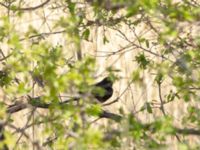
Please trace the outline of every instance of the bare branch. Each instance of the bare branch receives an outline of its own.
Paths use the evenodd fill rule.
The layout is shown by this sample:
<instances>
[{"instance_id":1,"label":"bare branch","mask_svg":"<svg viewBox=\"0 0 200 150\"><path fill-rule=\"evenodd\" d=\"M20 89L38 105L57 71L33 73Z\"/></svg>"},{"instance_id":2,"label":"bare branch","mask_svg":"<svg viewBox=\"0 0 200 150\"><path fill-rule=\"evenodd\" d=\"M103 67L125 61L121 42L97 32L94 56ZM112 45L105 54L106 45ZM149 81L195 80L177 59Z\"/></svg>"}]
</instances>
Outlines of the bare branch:
<instances>
[{"instance_id":1,"label":"bare branch","mask_svg":"<svg viewBox=\"0 0 200 150\"><path fill-rule=\"evenodd\" d=\"M44 6L48 3L50 2L50 0L46 0L46 1L36 6L24 8L18 8L15 10L24 11L33 11L40 8ZM10 6L8 6L2 2L0 2L0 5L8 9L10 9Z\"/></svg>"}]
</instances>

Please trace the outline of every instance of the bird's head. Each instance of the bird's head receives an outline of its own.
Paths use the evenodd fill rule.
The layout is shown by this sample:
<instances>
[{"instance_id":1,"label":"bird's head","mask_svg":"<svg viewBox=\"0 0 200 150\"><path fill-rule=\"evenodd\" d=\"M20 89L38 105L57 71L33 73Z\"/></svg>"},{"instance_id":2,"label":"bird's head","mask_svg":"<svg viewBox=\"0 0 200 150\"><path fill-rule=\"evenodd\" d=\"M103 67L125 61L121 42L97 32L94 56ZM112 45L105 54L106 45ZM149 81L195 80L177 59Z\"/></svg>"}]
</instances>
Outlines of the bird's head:
<instances>
[{"instance_id":1,"label":"bird's head","mask_svg":"<svg viewBox=\"0 0 200 150\"><path fill-rule=\"evenodd\" d=\"M101 82L107 86L108 86L112 87L113 83L114 80L110 77L108 76L109 77L105 77Z\"/></svg>"}]
</instances>

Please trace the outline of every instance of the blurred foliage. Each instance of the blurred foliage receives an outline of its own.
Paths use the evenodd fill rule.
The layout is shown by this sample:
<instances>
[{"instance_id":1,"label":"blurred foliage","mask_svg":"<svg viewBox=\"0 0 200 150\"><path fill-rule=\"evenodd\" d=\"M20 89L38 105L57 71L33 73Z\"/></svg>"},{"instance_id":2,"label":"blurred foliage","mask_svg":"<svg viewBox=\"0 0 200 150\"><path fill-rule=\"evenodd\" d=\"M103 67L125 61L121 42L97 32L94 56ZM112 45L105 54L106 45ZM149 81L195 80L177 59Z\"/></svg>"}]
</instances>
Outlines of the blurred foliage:
<instances>
[{"instance_id":1,"label":"blurred foliage","mask_svg":"<svg viewBox=\"0 0 200 150\"><path fill-rule=\"evenodd\" d=\"M37 7L25 7L25 1L11 1L5 0L0 3L0 8L6 12L0 19L0 64L0 85L2 93L0 107L0 119L4 122L5 130L0 131L5 137L0 139L0 147L7 145L12 149L28 149L31 143L37 150L41 146L53 149L75 149L79 150L96 149L158 149L173 148L169 143L169 138L172 137L177 141L179 149L199 149L199 142L187 142L187 135L199 135L200 127L199 93L200 87L200 39L198 26L200 17L200 3L196 1L182 0L178 1L168 0L88 0L81 1L71 0L57 0L56 2L49 2ZM104 121L96 123L95 119L102 114L104 108L102 104L95 103L92 94L92 85L95 81L97 67L95 58L86 54L82 54L81 44L84 41L90 42L90 38L95 26L103 28L104 32L108 29L114 29L118 32L125 25L130 29L134 31L135 37L134 41L126 37L125 33L120 32L133 48L135 56L132 60L139 68L130 68L132 71L130 82L142 87L144 80L144 74L146 73L154 79L153 84L158 89L159 95L157 100L147 100L137 113L131 111L126 114L122 107L119 111L123 117L122 121L117 122L107 119L104 124ZM45 37L57 34L57 32L43 33L38 27L31 24L22 33L22 28L13 21L12 18L19 19L28 12L37 12L40 8L48 9L49 12L55 10L64 13L53 22L53 29L61 31L64 39L70 44L69 49L58 43L55 45ZM32 123L28 122L25 128L20 129L12 124L15 114L8 116L7 109L10 104L17 104L19 99L24 98L26 102L28 96L30 105L44 105L49 104L48 111L43 114L35 115ZM192 132L178 130L175 126L176 117L165 111L165 105L176 101L187 106L187 110L183 112L182 117L178 118L182 129L191 128L196 130ZM30 139L31 134L24 131L33 126L41 130L41 135L35 134L35 142ZM113 81L121 79L114 75L121 71L116 70L109 66L106 70ZM137 36L135 31L142 26L146 30L151 33L150 37L142 34ZM146 113L153 119L146 120L140 119L138 113ZM111 39L103 32L102 42L105 44L109 43ZM31 101L30 95L37 95L39 103ZM19 138L15 137L16 134L23 136L26 142L18 142ZM80 95L84 93L78 102L73 96L74 94ZM162 115L157 117L153 114L159 109ZM69 99L68 103L60 105L61 100ZM68 58L67 53L72 53L77 57ZM165 83L171 87L169 91L165 90ZM106 92L99 88L96 92L103 94ZM177 109L183 109L183 106L178 106ZM66 98L63 93L70 95ZM90 14L88 18L88 7ZM28 114L26 119L30 120ZM37 93L34 89L39 89ZM180 135L184 133L184 138Z\"/></svg>"}]
</instances>

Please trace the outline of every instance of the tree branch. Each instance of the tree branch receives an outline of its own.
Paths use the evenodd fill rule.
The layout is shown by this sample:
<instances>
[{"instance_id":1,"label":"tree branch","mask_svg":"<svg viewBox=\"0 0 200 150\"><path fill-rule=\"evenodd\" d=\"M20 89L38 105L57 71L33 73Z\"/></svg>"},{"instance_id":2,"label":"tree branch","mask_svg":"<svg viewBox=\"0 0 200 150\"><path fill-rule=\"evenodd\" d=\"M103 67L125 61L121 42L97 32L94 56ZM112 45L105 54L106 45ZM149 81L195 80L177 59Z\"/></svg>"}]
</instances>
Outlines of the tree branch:
<instances>
[{"instance_id":1,"label":"tree branch","mask_svg":"<svg viewBox=\"0 0 200 150\"><path fill-rule=\"evenodd\" d=\"M42 7L48 3L50 2L50 0L46 0L46 1L36 6L24 8L18 8L15 10L24 11L32 11L38 9ZM2 2L0 2L0 5L8 9L10 9L10 6L7 5Z\"/></svg>"},{"instance_id":2,"label":"tree branch","mask_svg":"<svg viewBox=\"0 0 200 150\"><path fill-rule=\"evenodd\" d=\"M30 106L38 108L47 109L53 104L49 103L46 103L41 101L41 97L37 97L33 98L29 96L28 95L28 99L29 103L28 104L23 102L20 102L10 106L7 109L7 113L13 114L14 113L18 112L27 108ZM121 116L117 114L108 112L109 111L102 110L102 111L99 115L100 118L104 118L111 119L118 122L121 120L122 120L122 116ZM75 98L71 100L62 101L64 102L59 102L59 105L64 106L62 105L66 105L70 102L75 101L77 101L81 98Z\"/></svg>"},{"instance_id":3,"label":"tree branch","mask_svg":"<svg viewBox=\"0 0 200 150\"><path fill-rule=\"evenodd\" d=\"M28 104L23 102L12 105L7 108L7 113L8 113L12 114L25 109L29 107L30 106L38 108L47 109L48 109L51 104L48 104L40 101L40 97L35 97L37 98L31 98L31 102ZM175 133L185 135L193 135L200 136L200 130L198 129L185 128L181 129L182 128L173 127ZM113 113L107 112L109 111L102 110L102 111L99 115L100 118L105 118L113 120L117 122L120 122L123 118L123 116ZM141 126L143 126L143 128L147 130L151 130L151 128L153 124L153 122L148 124L142 124L141 122ZM67 101L60 102L59 105L64 105L70 102L72 100L65 100ZM75 101L78 101L77 97L76 99L75 97Z\"/></svg>"}]
</instances>

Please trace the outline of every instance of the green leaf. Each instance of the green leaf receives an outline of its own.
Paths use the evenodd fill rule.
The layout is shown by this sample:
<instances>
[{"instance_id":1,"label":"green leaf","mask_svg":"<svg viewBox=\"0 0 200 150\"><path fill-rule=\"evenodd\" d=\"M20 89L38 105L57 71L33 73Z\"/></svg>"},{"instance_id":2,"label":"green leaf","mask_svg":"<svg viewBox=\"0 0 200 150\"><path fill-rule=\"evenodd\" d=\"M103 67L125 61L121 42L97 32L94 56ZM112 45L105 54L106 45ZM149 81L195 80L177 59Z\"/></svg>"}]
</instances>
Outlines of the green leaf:
<instances>
[{"instance_id":1,"label":"green leaf","mask_svg":"<svg viewBox=\"0 0 200 150\"><path fill-rule=\"evenodd\" d=\"M146 104L147 108L147 112L150 113L152 113L153 112L151 107L150 103L147 102Z\"/></svg>"},{"instance_id":2,"label":"green leaf","mask_svg":"<svg viewBox=\"0 0 200 150\"><path fill-rule=\"evenodd\" d=\"M95 116L99 116L99 115L102 111L102 109L100 105L94 104L96 105L91 105L87 107L86 112L88 115Z\"/></svg>"},{"instance_id":3,"label":"green leaf","mask_svg":"<svg viewBox=\"0 0 200 150\"><path fill-rule=\"evenodd\" d=\"M146 57L144 54L145 53L141 53L135 57L138 64L139 64L142 69L146 69L148 65L150 62Z\"/></svg>"},{"instance_id":4,"label":"green leaf","mask_svg":"<svg viewBox=\"0 0 200 150\"><path fill-rule=\"evenodd\" d=\"M156 84L160 84L163 80L163 74L162 73L158 73L156 76L155 81L158 83Z\"/></svg>"},{"instance_id":5,"label":"green leaf","mask_svg":"<svg viewBox=\"0 0 200 150\"><path fill-rule=\"evenodd\" d=\"M149 42L150 41L146 40L145 41L147 48L149 48Z\"/></svg>"},{"instance_id":6,"label":"green leaf","mask_svg":"<svg viewBox=\"0 0 200 150\"><path fill-rule=\"evenodd\" d=\"M70 1L72 0L67 0L68 2L68 6L70 13L74 15L75 13L75 9L76 3L72 2Z\"/></svg>"},{"instance_id":7,"label":"green leaf","mask_svg":"<svg viewBox=\"0 0 200 150\"><path fill-rule=\"evenodd\" d=\"M109 41L105 35L103 38L103 43L105 44L109 42Z\"/></svg>"},{"instance_id":8,"label":"green leaf","mask_svg":"<svg viewBox=\"0 0 200 150\"><path fill-rule=\"evenodd\" d=\"M10 77L8 72L4 71L0 71L0 86L2 87L10 84L12 80L12 78Z\"/></svg>"},{"instance_id":9,"label":"green leaf","mask_svg":"<svg viewBox=\"0 0 200 150\"><path fill-rule=\"evenodd\" d=\"M85 29L83 33L82 34L82 38L86 40L88 40L89 39L90 31L89 29Z\"/></svg>"},{"instance_id":10,"label":"green leaf","mask_svg":"<svg viewBox=\"0 0 200 150\"><path fill-rule=\"evenodd\" d=\"M139 81L140 79L140 70L139 69L132 72L132 80L135 81Z\"/></svg>"}]
</instances>

